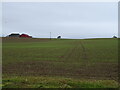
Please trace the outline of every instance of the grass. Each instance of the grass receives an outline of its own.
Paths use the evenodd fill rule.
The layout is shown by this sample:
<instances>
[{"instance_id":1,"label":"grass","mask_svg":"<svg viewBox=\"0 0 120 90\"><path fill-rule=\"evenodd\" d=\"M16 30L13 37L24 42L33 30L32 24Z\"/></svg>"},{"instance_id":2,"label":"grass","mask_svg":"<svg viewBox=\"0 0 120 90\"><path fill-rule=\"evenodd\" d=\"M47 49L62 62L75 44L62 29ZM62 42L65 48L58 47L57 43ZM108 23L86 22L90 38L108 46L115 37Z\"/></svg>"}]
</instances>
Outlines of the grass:
<instances>
[{"instance_id":1,"label":"grass","mask_svg":"<svg viewBox=\"0 0 120 90\"><path fill-rule=\"evenodd\" d=\"M3 53L2 51L3 57L2 56L3 62L3 87L9 88L11 87L13 88L22 87L39 88L37 87L50 88L66 88L64 87L73 88L101 88L111 88L118 87L118 81L117 83L118 75L118 40L116 39L69 39L71 40L65 39L61 39L59 40L55 39L51 40L47 39L40 39L32 38L34 39L14 38L3 38ZM60 82L60 78L62 81L67 82L64 84ZM26 77L27 78L28 82L24 82ZM24 83L27 83L27 84L24 85Z\"/></svg>"},{"instance_id":2,"label":"grass","mask_svg":"<svg viewBox=\"0 0 120 90\"><path fill-rule=\"evenodd\" d=\"M11 88L114 88L118 87L118 83L116 81L112 80L88 80L82 79L80 80L68 78L54 77L19 77L15 76L17 77L8 77L3 80L3 88L8 88L6 87Z\"/></svg>"}]
</instances>

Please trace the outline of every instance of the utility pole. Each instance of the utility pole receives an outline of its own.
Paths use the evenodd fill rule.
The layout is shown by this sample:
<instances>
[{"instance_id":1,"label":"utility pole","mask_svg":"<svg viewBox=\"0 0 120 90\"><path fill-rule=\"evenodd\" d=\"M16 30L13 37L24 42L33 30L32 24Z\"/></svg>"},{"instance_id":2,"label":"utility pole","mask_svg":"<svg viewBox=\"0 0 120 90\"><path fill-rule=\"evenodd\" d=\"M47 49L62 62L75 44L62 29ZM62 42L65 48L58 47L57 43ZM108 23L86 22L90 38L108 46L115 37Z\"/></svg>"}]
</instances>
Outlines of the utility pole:
<instances>
[{"instance_id":1,"label":"utility pole","mask_svg":"<svg viewBox=\"0 0 120 90\"><path fill-rule=\"evenodd\" d=\"M50 41L51 39L51 31L50 33Z\"/></svg>"},{"instance_id":2,"label":"utility pole","mask_svg":"<svg viewBox=\"0 0 120 90\"><path fill-rule=\"evenodd\" d=\"M4 37L4 34L2 32L2 37Z\"/></svg>"}]
</instances>

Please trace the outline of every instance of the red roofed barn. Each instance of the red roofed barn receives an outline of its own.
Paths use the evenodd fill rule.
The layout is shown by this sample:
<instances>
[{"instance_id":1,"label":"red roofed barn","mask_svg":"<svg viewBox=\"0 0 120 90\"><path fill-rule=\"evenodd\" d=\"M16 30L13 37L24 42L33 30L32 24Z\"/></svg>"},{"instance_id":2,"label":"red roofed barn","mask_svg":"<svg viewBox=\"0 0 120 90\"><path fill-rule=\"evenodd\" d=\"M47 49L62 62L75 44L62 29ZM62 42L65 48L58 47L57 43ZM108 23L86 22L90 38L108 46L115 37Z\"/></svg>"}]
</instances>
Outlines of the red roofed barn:
<instances>
[{"instance_id":1,"label":"red roofed barn","mask_svg":"<svg viewBox=\"0 0 120 90\"><path fill-rule=\"evenodd\" d=\"M20 37L28 38L32 38L32 37L26 34L21 34Z\"/></svg>"}]
</instances>

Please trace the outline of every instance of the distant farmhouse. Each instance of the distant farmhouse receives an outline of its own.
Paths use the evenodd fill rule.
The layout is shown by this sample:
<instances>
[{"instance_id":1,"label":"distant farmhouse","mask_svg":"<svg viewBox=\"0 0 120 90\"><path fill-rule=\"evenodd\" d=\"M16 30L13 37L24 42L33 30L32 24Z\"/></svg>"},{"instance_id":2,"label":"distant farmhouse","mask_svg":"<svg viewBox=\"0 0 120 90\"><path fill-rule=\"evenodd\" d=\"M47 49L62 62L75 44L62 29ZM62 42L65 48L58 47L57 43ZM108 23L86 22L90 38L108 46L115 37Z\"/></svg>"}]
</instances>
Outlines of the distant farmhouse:
<instances>
[{"instance_id":1,"label":"distant farmhouse","mask_svg":"<svg viewBox=\"0 0 120 90\"><path fill-rule=\"evenodd\" d=\"M61 36L58 36L57 39L61 39Z\"/></svg>"},{"instance_id":2,"label":"distant farmhouse","mask_svg":"<svg viewBox=\"0 0 120 90\"><path fill-rule=\"evenodd\" d=\"M13 33L7 36L8 37L19 37L20 35L21 34Z\"/></svg>"},{"instance_id":3,"label":"distant farmhouse","mask_svg":"<svg viewBox=\"0 0 120 90\"><path fill-rule=\"evenodd\" d=\"M117 38L117 36L113 36L113 38Z\"/></svg>"},{"instance_id":4,"label":"distant farmhouse","mask_svg":"<svg viewBox=\"0 0 120 90\"><path fill-rule=\"evenodd\" d=\"M31 38L33 37L26 34L21 34L19 37Z\"/></svg>"},{"instance_id":5,"label":"distant farmhouse","mask_svg":"<svg viewBox=\"0 0 120 90\"><path fill-rule=\"evenodd\" d=\"M7 36L8 37L14 37L27 38L31 38L33 37L26 34L21 34L21 35L17 33L13 33Z\"/></svg>"}]
</instances>

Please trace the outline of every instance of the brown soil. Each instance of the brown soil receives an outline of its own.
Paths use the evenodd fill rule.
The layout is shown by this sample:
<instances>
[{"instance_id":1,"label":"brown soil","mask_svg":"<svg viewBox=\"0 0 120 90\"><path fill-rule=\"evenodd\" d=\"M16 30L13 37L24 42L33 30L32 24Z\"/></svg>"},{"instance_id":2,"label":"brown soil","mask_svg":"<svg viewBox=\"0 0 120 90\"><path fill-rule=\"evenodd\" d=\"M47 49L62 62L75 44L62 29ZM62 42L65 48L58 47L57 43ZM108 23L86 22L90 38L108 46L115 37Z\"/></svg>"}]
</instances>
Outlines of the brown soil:
<instances>
[{"instance_id":1,"label":"brown soil","mask_svg":"<svg viewBox=\"0 0 120 90\"><path fill-rule=\"evenodd\" d=\"M6 66L3 65L3 74L14 75L14 74L22 76L26 75L29 76L41 76L39 75L45 76L43 75L52 76L62 76L78 78L99 79L112 79L117 80L118 76L118 68L116 63L95 63L94 65L88 66L82 65L76 68L74 68L74 66L70 65L72 66L63 66L66 65L61 62L53 61L30 61L28 62L22 62L11 64L10 64Z\"/></svg>"},{"instance_id":2,"label":"brown soil","mask_svg":"<svg viewBox=\"0 0 120 90\"><path fill-rule=\"evenodd\" d=\"M8 42L6 43L11 42L38 42L41 41L39 42L44 41L50 41L50 39L48 38L25 38L13 37L3 37L2 40L3 44L4 43Z\"/></svg>"}]
</instances>

